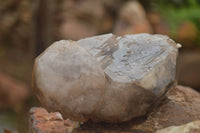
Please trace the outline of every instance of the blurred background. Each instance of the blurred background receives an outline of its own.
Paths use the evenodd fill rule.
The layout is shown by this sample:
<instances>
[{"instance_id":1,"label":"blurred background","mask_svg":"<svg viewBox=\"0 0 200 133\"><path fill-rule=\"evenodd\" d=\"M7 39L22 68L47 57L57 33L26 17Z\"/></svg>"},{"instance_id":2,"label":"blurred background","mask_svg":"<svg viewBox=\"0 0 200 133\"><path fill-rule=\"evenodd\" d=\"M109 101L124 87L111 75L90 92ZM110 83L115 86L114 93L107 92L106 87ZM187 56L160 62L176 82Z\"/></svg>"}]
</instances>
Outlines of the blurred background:
<instances>
[{"instance_id":1,"label":"blurred background","mask_svg":"<svg viewBox=\"0 0 200 133\"><path fill-rule=\"evenodd\" d=\"M28 133L28 112L31 107L40 105L31 90L31 75L34 58L37 56L46 48L56 40L67 39L77 40L83 38L106 33L113 33L117 35L132 34L141 33L162 34L168 35L177 42L182 44L182 48L180 50L180 55L178 60L177 77L179 84L190 86L200 92L200 0L124 0L0 0L0 133L15 133Z\"/></svg>"}]
</instances>

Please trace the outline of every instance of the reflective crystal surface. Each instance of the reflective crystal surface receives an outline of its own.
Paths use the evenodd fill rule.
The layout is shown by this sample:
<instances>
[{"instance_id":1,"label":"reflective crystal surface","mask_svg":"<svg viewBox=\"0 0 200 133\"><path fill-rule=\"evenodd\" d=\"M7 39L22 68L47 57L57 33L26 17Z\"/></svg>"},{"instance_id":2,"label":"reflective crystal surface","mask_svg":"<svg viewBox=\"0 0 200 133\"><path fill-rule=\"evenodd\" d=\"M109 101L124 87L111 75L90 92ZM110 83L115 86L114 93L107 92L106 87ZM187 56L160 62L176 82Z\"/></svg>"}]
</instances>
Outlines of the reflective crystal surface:
<instances>
[{"instance_id":1,"label":"reflective crystal surface","mask_svg":"<svg viewBox=\"0 0 200 133\"><path fill-rule=\"evenodd\" d=\"M175 79L176 61L178 53L178 45L172 40L169 37L160 35L143 34L116 36L112 34L108 34L82 39L76 42L72 41L64 40L56 42L48 48L39 56L35 60L33 75L33 88L35 93L43 105L50 111L60 111L64 117L76 120L83 121L90 119L94 121L99 121L118 122L130 120L130 119L144 115L154 100L164 92L164 90L169 83Z\"/></svg>"}]
</instances>

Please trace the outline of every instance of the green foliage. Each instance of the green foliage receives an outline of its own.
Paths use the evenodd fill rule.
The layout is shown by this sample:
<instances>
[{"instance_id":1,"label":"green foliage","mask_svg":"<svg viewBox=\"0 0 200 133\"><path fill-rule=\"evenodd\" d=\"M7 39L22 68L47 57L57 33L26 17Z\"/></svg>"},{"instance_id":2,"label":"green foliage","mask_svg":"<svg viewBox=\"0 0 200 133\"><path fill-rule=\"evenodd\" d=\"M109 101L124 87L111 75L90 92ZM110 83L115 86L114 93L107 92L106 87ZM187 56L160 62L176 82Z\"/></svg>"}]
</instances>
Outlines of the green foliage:
<instances>
[{"instance_id":1,"label":"green foliage","mask_svg":"<svg viewBox=\"0 0 200 133\"><path fill-rule=\"evenodd\" d=\"M181 23L181 22L189 20L190 21L194 23L198 29L199 32L200 30L200 5L198 0L171 0L165 1L167 0L163 0L155 3L153 3L154 8L160 12L166 20L169 23L172 36L175 36L178 27Z\"/></svg>"}]
</instances>

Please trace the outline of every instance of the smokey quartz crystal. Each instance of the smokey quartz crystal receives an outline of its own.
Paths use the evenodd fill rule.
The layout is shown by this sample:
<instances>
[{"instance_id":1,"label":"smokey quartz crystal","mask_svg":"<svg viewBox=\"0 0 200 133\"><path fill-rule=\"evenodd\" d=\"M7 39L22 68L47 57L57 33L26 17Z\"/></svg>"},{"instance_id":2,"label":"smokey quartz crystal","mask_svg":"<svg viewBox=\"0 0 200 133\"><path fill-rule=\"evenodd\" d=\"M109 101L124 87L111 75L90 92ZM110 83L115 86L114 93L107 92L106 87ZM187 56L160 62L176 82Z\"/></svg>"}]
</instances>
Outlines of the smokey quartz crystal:
<instances>
[{"instance_id":1,"label":"smokey quartz crystal","mask_svg":"<svg viewBox=\"0 0 200 133\"><path fill-rule=\"evenodd\" d=\"M118 122L127 121L133 118L143 116L151 106L165 91L166 86L171 82L175 80L176 70L176 62L179 44L177 44L167 36L159 35L144 34L127 35L123 36L116 36L112 34L108 34L82 39L78 41L62 40L54 43L35 59L33 74L33 89L40 102L50 111L59 111L65 118L69 118L73 120L86 121L89 119L96 121Z\"/></svg>"}]
</instances>

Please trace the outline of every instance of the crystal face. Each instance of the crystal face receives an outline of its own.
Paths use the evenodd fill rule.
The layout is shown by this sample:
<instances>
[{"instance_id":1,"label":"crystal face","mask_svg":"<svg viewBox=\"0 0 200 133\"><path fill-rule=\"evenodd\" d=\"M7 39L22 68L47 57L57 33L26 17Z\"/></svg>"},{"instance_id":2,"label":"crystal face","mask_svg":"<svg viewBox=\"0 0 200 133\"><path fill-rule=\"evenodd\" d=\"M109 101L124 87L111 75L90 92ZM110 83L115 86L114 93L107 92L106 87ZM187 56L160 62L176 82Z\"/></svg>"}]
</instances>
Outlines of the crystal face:
<instances>
[{"instance_id":1,"label":"crystal face","mask_svg":"<svg viewBox=\"0 0 200 133\"><path fill-rule=\"evenodd\" d=\"M178 50L177 44L167 36L158 35L143 34L116 36L112 34L108 34L82 39L78 41L72 41L64 40L56 42L48 48L39 56L35 60L33 75L33 88L35 93L43 105L50 111L60 111L65 118L70 118L74 120L84 121L91 119L94 121L99 121L118 122L130 120L130 119L144 115L152 103L164 90L167 85L168 84L175 79L176 61Z\"/></svg>"}]
</instances>

